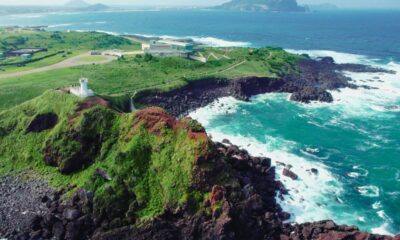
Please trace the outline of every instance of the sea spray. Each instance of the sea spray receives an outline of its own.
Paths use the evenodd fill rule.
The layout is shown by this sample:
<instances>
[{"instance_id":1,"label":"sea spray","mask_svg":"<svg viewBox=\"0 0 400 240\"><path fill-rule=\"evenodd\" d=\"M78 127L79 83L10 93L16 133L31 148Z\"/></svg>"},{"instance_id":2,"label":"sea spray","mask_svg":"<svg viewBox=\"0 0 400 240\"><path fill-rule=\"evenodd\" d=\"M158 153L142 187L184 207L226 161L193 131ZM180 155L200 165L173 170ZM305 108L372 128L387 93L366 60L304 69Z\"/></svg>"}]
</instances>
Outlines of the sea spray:
<instances>
[{"instance_id":1,"label":"sea spray","mask_svg":"<svg viewBox=\"0 0 400 240\"><path fill-rule=\"evenodd\" d=\"M398 82L400 65L393 63L383 64L367 57L351 54L335 53L336 56L341 58L340 62L364 63L394 71L394 73L359 73L345 72L347 76L352 78L352 83L361 86L357 89L346 88L331 92L334 98L334 103L322 103L302 104L288 101L288 94L273 93L261 95L252 98L252 102L241 102L232 98L222 98L205 108L199 109L189 115L203 123L214 140L219 141L225 138L247 150L254 155L271 157L277 168L277 178L282 181L289 190L289 195L278 200L285 211L292 213L292 221L305 222L326 219L332 219L341 224L359 225L361 229L383 234L391 234L399 231L396 217L398 210L398 195L385 193L385 189L394 187L397 185L382 185L377 174L390 175L393 181L398 182L396 167L390 167L387 171L385 166L390 160L382 161L376 154L384 155L393 160L398 152L396 133L389 130L397 124L395 120L398 116L397 107L400 103ZM299 175L299 181L294 181L282 175L283 164L290 164L294 172ZM317 169L318 175L311 174L310 168ZM297 135L303 135L294 141ZM369 159L366 163L362 158Z\"/></svg>"}]
</instances>

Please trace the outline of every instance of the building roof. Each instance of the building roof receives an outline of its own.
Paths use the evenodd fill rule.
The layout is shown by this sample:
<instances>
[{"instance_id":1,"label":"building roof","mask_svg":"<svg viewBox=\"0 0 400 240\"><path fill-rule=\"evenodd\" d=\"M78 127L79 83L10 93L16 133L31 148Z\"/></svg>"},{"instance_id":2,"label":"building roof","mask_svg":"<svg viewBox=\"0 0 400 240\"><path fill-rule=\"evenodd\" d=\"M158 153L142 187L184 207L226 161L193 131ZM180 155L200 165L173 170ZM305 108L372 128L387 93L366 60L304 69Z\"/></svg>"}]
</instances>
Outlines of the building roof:
<instances>
[{"instance_id":1,"label":"building roof","mask_svg":"<svg viewBox=\"0 0 400 240\"><path fill-rule=\"evenodd\" d=\"M192 43L182 42L171 40L160 40L157 42L161 43L173 45L185 47L192 46L194 45Z\"/></svg>"},{"instance_id":2,"label":"building roof","mask_svg":"<svg viewBox=\"0 0 400 240\"><path fill-rule=\"evenodd\" d=\"M47 49L43 48L24 48L22 49L17 49L8 51L6 54L31 54L43 51L47 51Z\"/></svg>"}]
</instances>

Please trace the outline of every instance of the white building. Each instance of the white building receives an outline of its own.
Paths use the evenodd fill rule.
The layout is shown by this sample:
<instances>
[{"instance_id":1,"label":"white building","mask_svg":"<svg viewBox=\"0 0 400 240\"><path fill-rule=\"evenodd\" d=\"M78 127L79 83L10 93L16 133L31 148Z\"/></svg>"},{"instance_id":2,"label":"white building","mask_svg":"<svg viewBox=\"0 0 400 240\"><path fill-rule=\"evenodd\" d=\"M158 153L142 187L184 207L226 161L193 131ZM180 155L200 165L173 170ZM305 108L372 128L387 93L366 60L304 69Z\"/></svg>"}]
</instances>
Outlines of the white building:
<instances>
[{"instance_id":1,"label":"white building","mask_svg":"<svg viewBox=\"0 0 400 240\"><path fill-rule=\"evenodd\" d=\"M114 50L109 50L102 52L102 55L106 56L110 56L121 57L123 56L123 51L116 49L112 49Z\"/></svg>"},{"instance_id":2,"label":"white building","mask_svg":"<svg viewBox=\"0 0 400 240\"><path fill-rule=\"evenodd\" d=\"M90 89L88 87L88 79L86 78L82 78L79 80L80 86L71 86L69 90L70 92L71 93L79 97L85 98L87 97L94 96L94 92Z\"/></svg>"}]
</instances>

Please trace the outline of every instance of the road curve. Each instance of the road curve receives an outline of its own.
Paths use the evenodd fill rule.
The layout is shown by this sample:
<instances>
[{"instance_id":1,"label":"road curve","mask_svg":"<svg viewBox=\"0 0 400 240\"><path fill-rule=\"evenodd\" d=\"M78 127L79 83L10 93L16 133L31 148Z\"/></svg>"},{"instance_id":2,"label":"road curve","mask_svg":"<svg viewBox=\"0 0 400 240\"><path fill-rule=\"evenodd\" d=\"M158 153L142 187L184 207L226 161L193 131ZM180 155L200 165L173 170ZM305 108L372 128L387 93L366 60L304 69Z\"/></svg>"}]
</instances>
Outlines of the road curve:
<instances>
[{"instance_id":1,"label":"road curve","mask_svg":"<svg viewBox=\"0 0 400 240\"><path fill-rule=\"evenodd\" d=\"M52 70L60 69L78 66L84 65L99 64L105 64L110 62L118 58L114 56L102 56L106 58L105 60L90 62L80 61L79 59L83 57L87 57L92 55L88 52L65 60L61 62L51 65L43 67L33 69L19 72L8 73L4 74L0 74L0 79L3 79L15 77L20 77L36 73L46 72Z\"/></svg>"}]
</instances>

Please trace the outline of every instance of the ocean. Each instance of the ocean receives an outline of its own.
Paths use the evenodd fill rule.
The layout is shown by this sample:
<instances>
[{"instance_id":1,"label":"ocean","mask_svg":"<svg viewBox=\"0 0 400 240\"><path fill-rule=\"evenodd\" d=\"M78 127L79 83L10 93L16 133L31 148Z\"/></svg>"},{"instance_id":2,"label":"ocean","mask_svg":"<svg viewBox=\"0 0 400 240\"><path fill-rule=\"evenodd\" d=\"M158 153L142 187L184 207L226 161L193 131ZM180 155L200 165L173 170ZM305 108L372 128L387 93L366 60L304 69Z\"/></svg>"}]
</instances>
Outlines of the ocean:
<instances>
[{"instance_id":1,"label":"ocean","mask_svg":"<svg viewBox=\"0 0 400 240\"><path fill-rule=\"evenodd\" d=\"M291 221L303 222L332 219L341 224L354 224L367 231L384 234L400 234L400 11L389 10L335 11L304 13L242 13L202 10L156 10L150 11L100 12L39 14L0 16L0 25L48 25L50 30L64 30L101 31L119 34L136 34L150 36L191 37L209 46L245 47L279 46L295 53L308 53L311 57L332 56L339 63L362 63L393 70L397 74L379 73L344 73L358 85L372 88L346 89L331 92L335 100L332 104L322 103L301 104L289 101L289 95L280 93L265 94L253 97L251 102L243 102L230 98L223 98L190 114L204 125L214 140L230 139L234 143L248 150L251 154L271 157L277 168L278 177L290 191L290 195L278 200L285 211L292 213ZM295 182L281 175L282 169L281 163L290 164L301 179ZM309 173L311 168L319 169L317 175Z\"/></svg>"}]
</instances>

